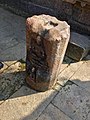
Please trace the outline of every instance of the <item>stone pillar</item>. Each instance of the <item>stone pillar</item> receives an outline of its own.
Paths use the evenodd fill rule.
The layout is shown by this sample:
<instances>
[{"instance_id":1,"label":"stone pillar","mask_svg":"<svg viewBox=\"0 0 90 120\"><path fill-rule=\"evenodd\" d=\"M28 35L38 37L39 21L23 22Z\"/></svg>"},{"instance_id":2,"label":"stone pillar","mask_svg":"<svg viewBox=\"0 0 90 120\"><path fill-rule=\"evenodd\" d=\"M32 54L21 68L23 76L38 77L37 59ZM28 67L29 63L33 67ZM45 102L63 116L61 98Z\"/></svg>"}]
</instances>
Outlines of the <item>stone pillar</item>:
<instances>
[{"instance_id":1,"label":"stone pillar","mask_svg":"<svg viewBox=\"0 0 90 120\"><path fill-rule=\"evenodd\" d=\"M27 82L31 87L32 88L39 91L43 91L47 90L51 88L55 85L56 81L60 68L62 62L64 57L67 46L69 41L70 35L70 27L64 20L63 22L58 20L54 17L52 17L48 15L40 15L38 16L34 16L30 18L27 19L26 24L26 42L27 46L26 71L27 75L26 76L26 80Z\"/></svg>"}]
</instances>

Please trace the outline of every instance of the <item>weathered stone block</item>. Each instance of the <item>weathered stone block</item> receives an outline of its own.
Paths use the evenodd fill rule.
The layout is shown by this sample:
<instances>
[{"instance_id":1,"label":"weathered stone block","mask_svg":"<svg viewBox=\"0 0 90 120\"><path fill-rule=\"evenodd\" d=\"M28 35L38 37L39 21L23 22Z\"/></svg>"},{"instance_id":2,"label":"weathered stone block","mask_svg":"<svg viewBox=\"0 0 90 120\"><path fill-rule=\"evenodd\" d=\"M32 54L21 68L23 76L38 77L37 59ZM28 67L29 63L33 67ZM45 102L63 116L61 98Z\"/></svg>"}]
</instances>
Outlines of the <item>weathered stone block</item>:
<instances>
[{"instance_id":1,"label":"weathered stone block","mask_svg":"<svg viewBox=\"0 0 90 120\"><path fill-rule=\"evenodd\" d=\"M27 63L26 67L27 75L26 80L29 85L33 88L40 91L44 91L53 87L53 86L56 82L56 78L59 72L61 64L63 60L67 46L69 40L70 34L70 29L69 25L65 22L60 21L55 18L48 15L42 15L38 16L34 16L30 18L27 19L26 24L27 31L26 35L27 43Z\"/></svg>"},{"instance_id":2,"label":"weathered stone block","mask_svg":"<svg viewBox=\"0 0 90 120\"><path fill-rule=\"evenodd\" d=\"M87 54L90 49L90 41L89 37L79 34L75 32L71 32L70 44L69 42L66 53L67 56L78 61L83 59Z\"/></svg>"}]
</instances>

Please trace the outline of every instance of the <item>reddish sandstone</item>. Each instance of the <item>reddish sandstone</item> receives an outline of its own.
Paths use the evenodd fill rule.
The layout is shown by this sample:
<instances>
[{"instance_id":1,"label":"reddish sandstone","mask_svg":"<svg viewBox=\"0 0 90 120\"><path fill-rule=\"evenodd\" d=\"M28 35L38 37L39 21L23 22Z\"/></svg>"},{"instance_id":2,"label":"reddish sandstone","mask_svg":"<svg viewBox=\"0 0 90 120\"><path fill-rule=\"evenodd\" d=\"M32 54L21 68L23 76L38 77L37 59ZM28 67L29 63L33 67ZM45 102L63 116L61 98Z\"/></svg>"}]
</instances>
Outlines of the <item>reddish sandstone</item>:
<instances>
[{"instance_id":1,"label":"reddish sandstone","mask_svg":"<svg viewBox=\"0 0 90 120\"><path fill-rule=\"evenodd\" d=\"M34 89L39 91L43 91L47 90L51 88L55 85L56 81L60 68L62 62L64 57L67 46L69 41L70 35L70 26L64 21L60 21L55 18L48 15L41 15L37 16L34 16L30 18L27 19L26 24L26 34L27 52L27 58L26 69L27 75L26 80L29 85Z\"/></svg>"}]
</instances>

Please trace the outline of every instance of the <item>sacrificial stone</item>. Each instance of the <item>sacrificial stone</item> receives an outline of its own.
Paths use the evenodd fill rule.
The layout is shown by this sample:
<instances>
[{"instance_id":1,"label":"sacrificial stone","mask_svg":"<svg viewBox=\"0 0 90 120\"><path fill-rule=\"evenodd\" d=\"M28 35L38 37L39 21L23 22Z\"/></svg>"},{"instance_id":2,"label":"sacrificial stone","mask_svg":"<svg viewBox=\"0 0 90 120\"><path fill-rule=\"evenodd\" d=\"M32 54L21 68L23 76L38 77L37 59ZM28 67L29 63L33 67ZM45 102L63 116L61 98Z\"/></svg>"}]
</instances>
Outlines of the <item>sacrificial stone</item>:
<instances>
[{"instance_id":1,"label":"sacrificial stone","mask_svg":"<svg viewBox=\"0 0 90 120\"><path fill-rule=\"evenodd\" d=\"M26 67L26 74L27 72L26 79L27 83L31 86L30 87L36 90L41 91L45 91L52 88L55 84L57 80L56 78L57 78L65 53L69 41L70 35L70 26L64 21L60 21L54 17L47 15L42 15L36 16L36 15L34 16L26 19L26 40L27 50Z\"/></svg>"}]
</instances>

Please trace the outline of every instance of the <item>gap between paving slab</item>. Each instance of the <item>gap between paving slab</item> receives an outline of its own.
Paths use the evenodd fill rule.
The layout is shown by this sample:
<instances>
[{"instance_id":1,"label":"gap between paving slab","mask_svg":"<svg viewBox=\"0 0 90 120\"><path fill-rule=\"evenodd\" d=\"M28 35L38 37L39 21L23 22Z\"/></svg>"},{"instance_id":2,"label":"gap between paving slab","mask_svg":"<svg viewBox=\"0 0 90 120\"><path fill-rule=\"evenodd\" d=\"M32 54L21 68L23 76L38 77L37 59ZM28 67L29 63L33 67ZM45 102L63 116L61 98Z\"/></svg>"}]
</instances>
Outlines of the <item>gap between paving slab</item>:
<instances>
[{"instance_id":1,"label":"gap between paving slab","mask_svg":"<svg viewBox=\"0 0 90 120\"><path fill-rule=\"evenodd\" d=\"M59 111L61 110L57 108L57 107L50 103L47 107L43 112L39 118L36 120L73 120L71 119L61 111Z\"/></svg>"},{"instance_id":2,"label":"gap between paving slab","mask_svg":"<svg viewBox=\"0 0 90 120\"><path fill-rule=\"evenodd\" d=\"M63 86L75 73L79 70L82 65L83 63L84 65L84 61L79 61L81 62L72 63L59 74L57 79L58 81L57 82L61 85Z\"/></svg>"},{"instance_id":3,"label":"gap between paving slab","mask_svg":"<svg viewBox=\"0 0 90 120\"><path fill-rule=\"evenodd\" d=\"M69 79L72 81L76 84L80 86L81 87L85 88L89 93L90 91L90 60L87 61L82 65L78 71L79 72L77 72Z\"/></svg>"},{"instance_id":4,"label":"gap between paving slab","mask_svg":"<svg viewBox=\"0 0 90 120\"><path fill-rule=\"evenodd\" d=\"M90 106L89 108L90 104L90 93L85 90L85 89L80 87L69 81L69 83L68 81L64 87L62 87L62 88L59 92L57 96L53 99L52 104L58 108L58 109L62 111L68 116L72 119L75 120L90 120Z\"/></svg>"}]
</instances>

